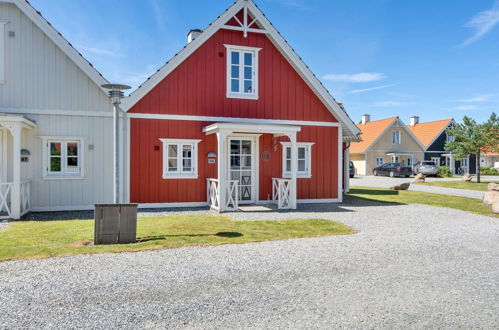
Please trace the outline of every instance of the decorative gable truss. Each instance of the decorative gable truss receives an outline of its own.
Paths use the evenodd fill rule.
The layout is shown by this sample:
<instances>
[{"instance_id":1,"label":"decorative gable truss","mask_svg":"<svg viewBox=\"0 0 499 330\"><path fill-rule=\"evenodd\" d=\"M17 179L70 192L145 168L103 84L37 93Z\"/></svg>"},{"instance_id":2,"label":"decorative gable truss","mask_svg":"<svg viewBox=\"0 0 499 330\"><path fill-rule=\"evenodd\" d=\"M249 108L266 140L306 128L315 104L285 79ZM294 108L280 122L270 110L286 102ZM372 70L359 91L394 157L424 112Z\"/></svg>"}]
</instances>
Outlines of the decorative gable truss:
<instances>
[{"instance_id":1,"label":"decorative gable truss","mask_svg":"<svg viewBox=\"0 0 499 330\"><path fill-rule=\"evenodd\" d=\"M258 19L252 15L250 10L248 10L248 1L244 1L243 9L231 19L224 25L221 27L224 29L239 31L242 31L245 38L248 36L248 32L259 33L263 33L265 34L269 32L265 29L260 27L262 25L258 24Z\"/></svg>"}]
</instances>

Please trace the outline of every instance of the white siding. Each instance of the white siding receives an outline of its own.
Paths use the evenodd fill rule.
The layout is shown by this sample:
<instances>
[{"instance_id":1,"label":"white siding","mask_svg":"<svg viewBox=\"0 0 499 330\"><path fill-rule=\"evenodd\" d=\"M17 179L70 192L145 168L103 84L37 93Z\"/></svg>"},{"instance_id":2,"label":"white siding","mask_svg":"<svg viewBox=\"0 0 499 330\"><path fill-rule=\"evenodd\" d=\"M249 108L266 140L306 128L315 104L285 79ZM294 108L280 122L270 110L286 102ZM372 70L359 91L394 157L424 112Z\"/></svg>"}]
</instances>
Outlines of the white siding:
<instances>
[{"instance_id":1,"label":"white siding","mask_svg":"<svg viewBox=\"0 0 499 330\"><path fill-rule=\"evenodd\" d=\"M13 4L0 3L0 20L9 21L5 26L5 84L0 85L0 108L45 109L71 111L111 111L111 106L105 93L69 58L25 15ZM9 30L15 32L15 37L8 37Z\"/></svg>"},{"instance_id":2,"label":"white siding","mask_svg":"<svg viewBox=\"0 0 499 330\"><path fill-rule=\"evenodd\" d=\"M56 210L89 208L96 203L112 202L112 117L92 116L82 116L80 112L99 112L112 114L112 106L104 92L25 15L13 4L0 3L0 20L7 20L5 27L6 63L5 84L0 85L0 112L18 113L26 116L37 123L37 128L23 131L22 146L31 152L29 163L22 163L22 178L32 180L31 193L32 210ZM85 138L84 149L84 179L56 179L48 180L43 178L43 146L41 136L68 136ZM29 114L31 110L36 113L41 111L46 112L63 111L79 115L59 115ZM12 138L9 133L9 177L11 177L11 148ZM8 31L15 31L15 38L7 37Z\"/></svg>"}]
</instances>

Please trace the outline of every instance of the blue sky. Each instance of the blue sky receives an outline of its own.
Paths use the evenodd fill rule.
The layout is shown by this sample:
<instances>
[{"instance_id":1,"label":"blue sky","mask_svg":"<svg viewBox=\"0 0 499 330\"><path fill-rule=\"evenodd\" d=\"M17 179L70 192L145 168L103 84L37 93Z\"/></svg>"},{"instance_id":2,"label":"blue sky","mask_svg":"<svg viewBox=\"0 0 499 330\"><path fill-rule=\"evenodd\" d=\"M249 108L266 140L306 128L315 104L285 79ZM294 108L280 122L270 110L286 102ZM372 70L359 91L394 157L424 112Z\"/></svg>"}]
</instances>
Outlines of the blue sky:
<instances>
[{"instance_id":1,"label":"blue sky","mask_svg":"<svg viewBox=\"0 0 499 330\"><path fill-rule=\"evenodd\" d=\"M370 113L373 120L398 115L407 123L410 115L420 115L422 122L452 117L459 120L466 114L484 122L492 111L499 112L499 0L403 0L256 0L255 2L330 91L336 99L343 102L352 119L357 122L362 114ZM31 0L32 4L88 59L111 81L137 86L185 45L187 31L191 28L204 28L231 4L232 0L192 0L188 1L166 0Z\"/></svg>"}]
</instances>

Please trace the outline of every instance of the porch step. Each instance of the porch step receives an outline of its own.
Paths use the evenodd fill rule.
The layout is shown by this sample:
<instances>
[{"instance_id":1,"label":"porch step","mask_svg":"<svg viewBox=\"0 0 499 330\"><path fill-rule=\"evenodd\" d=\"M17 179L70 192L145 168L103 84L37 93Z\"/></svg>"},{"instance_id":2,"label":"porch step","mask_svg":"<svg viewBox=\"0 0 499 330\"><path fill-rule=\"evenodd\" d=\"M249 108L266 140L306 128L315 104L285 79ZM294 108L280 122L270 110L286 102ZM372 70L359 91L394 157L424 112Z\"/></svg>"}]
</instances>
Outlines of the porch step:
<instances>
[{"instance_id":1,"label":"porch step","mask_svg":"<svg viewBox=\"0 0 499 330\"><path fill-rule=\"evenodd\" d=\"M273 211L277 210L277 206L274 204L269 204L267 205L239 205L239 211L246 212L256 212Z\"/></svg>"}]
</instances>

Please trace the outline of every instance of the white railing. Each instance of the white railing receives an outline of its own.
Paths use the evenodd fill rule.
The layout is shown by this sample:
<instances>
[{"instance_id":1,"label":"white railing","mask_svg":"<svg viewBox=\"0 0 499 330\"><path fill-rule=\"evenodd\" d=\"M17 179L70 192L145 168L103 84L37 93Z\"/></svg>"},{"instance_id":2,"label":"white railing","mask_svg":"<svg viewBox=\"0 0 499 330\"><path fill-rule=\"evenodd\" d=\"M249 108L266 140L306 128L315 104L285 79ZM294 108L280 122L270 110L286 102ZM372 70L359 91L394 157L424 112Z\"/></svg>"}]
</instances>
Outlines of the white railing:
<instances>
[{"instance_id":1,"label":"white railing","mask_svg":"<svg viewBox=\"0 0 499 330\"><path fill-rule=\"evenodd\" d=\"M292 209L291 196L291 186L292 180L288 179L278 178L272 178L272 200L277 203L279 209Z\"/></svg>"},{"instance_id":2,"label":"white railing","mask_svg":"<svg viewBox=\"0 0 499 330\"><path fill-rule=\"evenodd\" d=\"M22 216L29 212L30 210L30 182L28 181L23 181L22 183L21 181L20 192L20 200L21 206L20 215Z\"/></svg>"},{"instance_id":3,"label":"white railing","mask_svg":"<svg viewBox=\"0 0 499 330\"><path fill-rule=\"evenodd\" d=\"M13 183L9 182L7 183L0 183L0 219L7 219L12 218L12 189ZM30 181L22 181L20 187L20 216L24 215L30 211Z\"/></svg>"},{"instance_id":4,"label":"white railing","mask_svg":"<svg viewBox=\"0 0 499 330\"><path fill-rule=\"evenodd\" d=\"M237 211L238 209L239 194L238 181L236 180L231 180L227 181L228 185L226 189L225 200L221 208L219 204L222 196L220 195L219 180L210 178L207 181L207 197L210 208L214 209L220 212L227 211Z\"/></svg>"},{"instance_id":5,"label":"white railing","mask_svg":"<svg viewBox=\"0 0 499 330\"><path fill-rule=\"evenodd\" d=\"M11 218L10 201L10 193L12 185L12 183L0 183L0 219Z\"/></svg>"}]
</instances>

